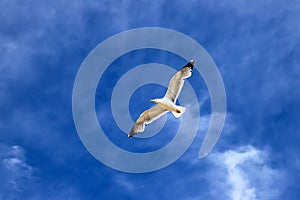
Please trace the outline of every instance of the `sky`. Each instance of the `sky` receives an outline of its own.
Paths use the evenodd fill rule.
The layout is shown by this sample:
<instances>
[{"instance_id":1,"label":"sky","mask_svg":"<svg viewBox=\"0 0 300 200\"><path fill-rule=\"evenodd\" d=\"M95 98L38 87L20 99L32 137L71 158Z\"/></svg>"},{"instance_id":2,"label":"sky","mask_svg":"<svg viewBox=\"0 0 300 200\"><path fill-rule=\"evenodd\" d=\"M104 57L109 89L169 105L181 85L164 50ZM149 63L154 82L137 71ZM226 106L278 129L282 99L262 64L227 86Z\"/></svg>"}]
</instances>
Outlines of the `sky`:
<instances>
[{"instance_id":1,"label":"sky","mask_svg":"<svg viewBox=\"0 0 300 200\"><path fill-rule=\"evenodd\" d=\"M0 5L0 154L0 199L181 199L185 200L204 199L251 200L298 199L300 195L300 134L300 92L299 88L300 82L299 50L300 40L300 2L295 0L237 1L195 1L191 0L181 1L92 1L31 1L1 0ZM227 103L227 114L224 128L219 140L211 153L203 159L198 159L198 153L210 120L211 110L209 94L201 76L195 71L189 81L196 89L201 112L196 138L186 152L177 160L165 168L149 173L126 173L108 167L92 156L82 143L75 127L72 112L72 92L76 75L83 61L96 46L108 38L120 32L141 27L162 27L180 32L192 38L204 47L217 66L223 79L226 91ZM107 133L107 137L120 147L137 152L146 152L159 149L174 137L171 132L178 126L178 121L174 120L171 114L166 116L166 125L158 135L150 139L128 140L117 126L111 113L110 100L114 85L124 73L137 65L154 62L165 64L177 70L183 66L186 61L174 54L152 49L136 50L121 56L110 65L100 80L95 97L95 104L99 123ZM156 84L149 84L137 89L131 97L129 108L132 118L136 119L142 110L152 106L148 99L157 97L164 93L165 88Z\"/></svg>"}]
</instances>

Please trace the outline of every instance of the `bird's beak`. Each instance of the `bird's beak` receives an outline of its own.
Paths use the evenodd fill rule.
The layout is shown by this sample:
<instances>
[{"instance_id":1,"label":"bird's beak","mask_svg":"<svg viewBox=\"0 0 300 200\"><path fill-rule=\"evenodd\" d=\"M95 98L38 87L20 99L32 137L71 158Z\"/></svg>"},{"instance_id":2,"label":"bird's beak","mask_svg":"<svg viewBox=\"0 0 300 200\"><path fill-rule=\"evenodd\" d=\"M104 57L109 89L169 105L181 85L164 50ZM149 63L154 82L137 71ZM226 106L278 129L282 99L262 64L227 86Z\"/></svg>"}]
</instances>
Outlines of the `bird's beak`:
<instances>
[{"instance_id":1,"label":"bird's beak","mask_svg":"<svg viewBox=\"0 0 300 200\"><path fill-rule=\"evenodd\" d=\"M150 101L155 103L155 100L151 99Z\"/></svg>"}]
</instances>

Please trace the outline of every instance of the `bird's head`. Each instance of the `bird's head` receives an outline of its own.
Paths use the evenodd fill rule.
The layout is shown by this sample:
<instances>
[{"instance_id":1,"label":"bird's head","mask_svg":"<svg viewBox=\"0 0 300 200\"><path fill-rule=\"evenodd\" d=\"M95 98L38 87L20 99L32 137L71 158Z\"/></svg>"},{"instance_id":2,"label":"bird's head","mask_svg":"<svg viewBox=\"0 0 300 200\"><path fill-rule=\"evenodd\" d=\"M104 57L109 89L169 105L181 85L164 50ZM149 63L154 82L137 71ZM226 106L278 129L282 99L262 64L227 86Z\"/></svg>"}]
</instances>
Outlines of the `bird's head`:
<instances>
[{"instance_id":1,"label":"bird's head","mask_svg":"<svg viewBox=\"0 0 300 200\"><path fill-rule=\"evenodd\" d=\"M158 103L158 99L152 99L149 101L156 103Z\"/></svg>"}]
</instances>

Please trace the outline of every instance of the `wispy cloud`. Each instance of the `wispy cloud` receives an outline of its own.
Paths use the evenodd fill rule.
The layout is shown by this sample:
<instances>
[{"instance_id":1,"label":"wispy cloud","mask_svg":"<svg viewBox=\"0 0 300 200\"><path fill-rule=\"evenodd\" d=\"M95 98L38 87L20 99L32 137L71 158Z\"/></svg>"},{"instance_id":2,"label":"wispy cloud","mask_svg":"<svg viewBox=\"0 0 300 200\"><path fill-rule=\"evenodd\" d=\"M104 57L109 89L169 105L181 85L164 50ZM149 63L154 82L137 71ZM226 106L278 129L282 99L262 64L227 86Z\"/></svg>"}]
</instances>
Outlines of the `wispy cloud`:
<instances>
[{"instance_id":1,"label":"wispy cloud","mask_svg":"<svg viewBox=\"0 0 300 200\"><path fill-rule=\"evenodd\" d=\"M265 200L278 199L284 189L286 180L284 178L284 170L276 169L272 167L268 160L268 155L267 151L260 150L252 146L242 146L235 150L229 150L222 153L217 153L210 157L211 161L218 167L214 170L222 170L222 174L225 178L226 184L219 185L218 183L214 182L215 186L216 187L220 186L227 189L223 189L228 193L226 195L233 200L246 200L261 199ZM220 180L220 177L215 178Z\"/></svg>"},{"instance_id":2,"label":"wispy cloud","mask_svg":"<svg viewBox=\"0 0 300 200\"><path fill-rule=\"evenodd\" d=\"M57 180L50 180L44 177L40 177L41 172L40 169L32 165L27 162L27 157L26 152L24 148L18 145L13 145L11 146L0 144L0 177L1 175L0 184L0 199L43 199L47 198L52 199L79 199L80 195L73 185L70 185L63 182L56 182Z\"/></svg>"},{"instance_id":3,"label":"wispy cloud","mask_svg":"<svg viewBox=\"0 0 300 200\"><path fill-rule=\"evenodd\" d=\"M27 184L31 182L34 177L33 175L35 168L30 165L26 162L26 156L23 148L17 145L12 146L0 145L0 167L1 171L0 174L1 178L0 183L2 186L0 190L0 197L6 198L9 197L15 193L22 192Z\"/></svg>"}]
</instances>

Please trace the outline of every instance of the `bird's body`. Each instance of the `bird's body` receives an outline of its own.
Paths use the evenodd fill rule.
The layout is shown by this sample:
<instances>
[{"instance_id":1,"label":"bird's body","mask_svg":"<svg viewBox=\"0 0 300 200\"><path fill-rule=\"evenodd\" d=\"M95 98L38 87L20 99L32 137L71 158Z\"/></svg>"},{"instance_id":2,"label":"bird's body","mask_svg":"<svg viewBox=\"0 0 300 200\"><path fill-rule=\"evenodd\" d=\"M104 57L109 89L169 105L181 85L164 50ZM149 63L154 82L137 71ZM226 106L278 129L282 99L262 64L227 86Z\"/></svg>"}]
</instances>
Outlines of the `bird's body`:
<instances>
[{"instance_id":1,"label":"bird's body","mask_svg":"<svg viewBox=\"0 0 300 200\"><path fill-rule=\"evenodd\" d=\"M176 106L174 102L171 101L167 98L160 98L162 99L158 99L150 100L155 103L156 103L163 108L169 111L178 112L176 113L180 112L178 108L180 106Z\"/></svg>"},{"instance_id":2,"label":"bird's body","mask_svg":"<svg viewBox=\"0 0 300 200\"><path fill-rule=\"evenodd\" d=\"M169 83L169 86L167 91L164 97L159 99L159 98L151 100L149 101L151 101L157 104L157 105L143 112L137 120L127 137L131 137L136 134L144 131L146 125L161 117L161 116L170 111L171 111L176 118L180 117L185 111L185 108L181 106L176 105L176 101L180 93L184 83L184 80L192 75L192 71L194 64L194 60L192 60L187 64L179 71L173 76Z\"/></svg>"}]
</instances>

